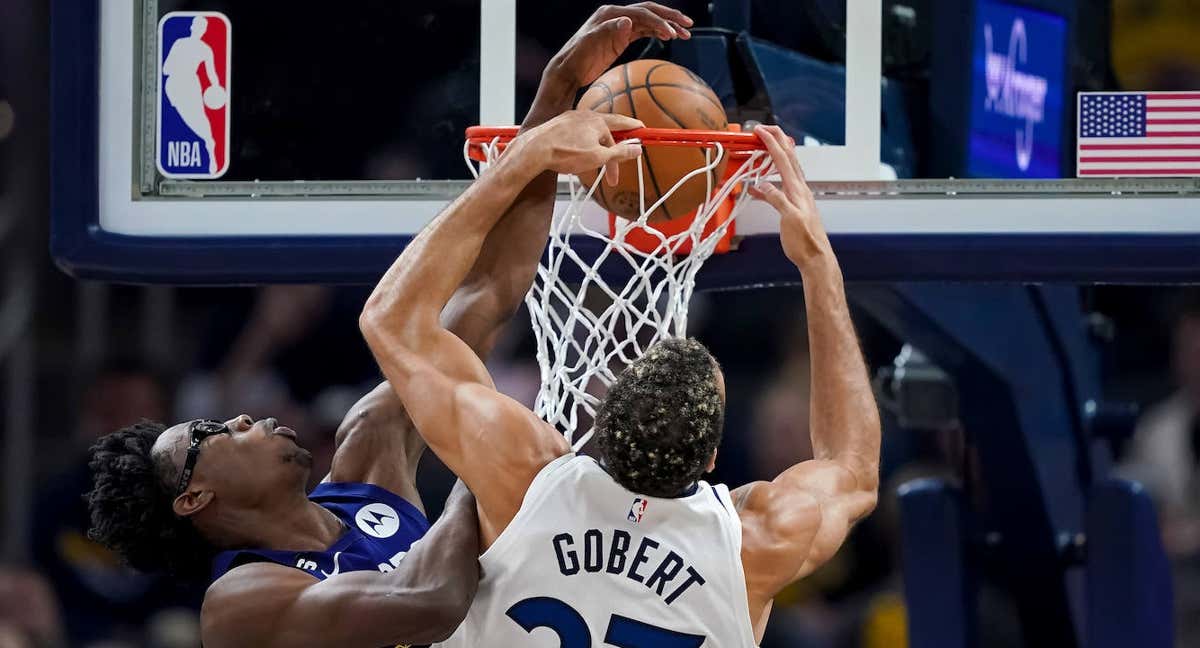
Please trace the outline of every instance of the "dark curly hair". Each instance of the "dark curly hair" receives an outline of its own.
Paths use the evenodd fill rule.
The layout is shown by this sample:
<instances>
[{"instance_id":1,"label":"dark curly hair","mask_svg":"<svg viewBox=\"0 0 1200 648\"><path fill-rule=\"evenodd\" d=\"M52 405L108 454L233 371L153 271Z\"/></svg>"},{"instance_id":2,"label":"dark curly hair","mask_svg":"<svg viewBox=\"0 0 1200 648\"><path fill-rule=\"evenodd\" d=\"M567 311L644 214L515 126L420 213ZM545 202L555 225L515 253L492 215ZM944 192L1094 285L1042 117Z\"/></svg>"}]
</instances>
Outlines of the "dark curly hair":
<instances>
[{"instance_id":1,"label":"dark curly hair","mask_svg":"<svg viewBox=\"0 0 1200 648\"><path fill-rule=\"evenodd\" d=\"M214 550L189 521L176 515L172 509L174 481L178 473L169 456L152 457L151 448L165 429L162 423L142 421L100 438L90 449L89 464L93 477L93 488L86 496L91 522L89 537L118 553L127 564L140 571L153 572L164 571L186 580L202 580L207 578Z\"/></svg>"},{"instance_id":2,"label":"dark curly hair","mask_svg":"<svg viewBox=\"0 0 1200 648\"><path fill-rule=\"evenodd\" d=\"M596 418L596 437L607 468L619 483L633 492L660 497L675 497L702 475L722 436L724 404L717 385L717 362L702 344L692 339L667 339L656 344L620 374L601 405Z\"/></svg>"}]
</instances>

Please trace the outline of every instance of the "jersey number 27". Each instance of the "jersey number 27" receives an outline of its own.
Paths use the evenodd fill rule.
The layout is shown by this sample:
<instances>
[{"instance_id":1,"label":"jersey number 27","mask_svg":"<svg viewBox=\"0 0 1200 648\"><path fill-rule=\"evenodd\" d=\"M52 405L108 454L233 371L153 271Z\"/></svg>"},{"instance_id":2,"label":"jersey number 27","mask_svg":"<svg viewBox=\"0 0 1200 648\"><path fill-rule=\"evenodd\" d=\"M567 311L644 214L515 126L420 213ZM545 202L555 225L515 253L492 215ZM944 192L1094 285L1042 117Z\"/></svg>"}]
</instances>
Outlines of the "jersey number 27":
<instances>
[{"instance_id":1,"label":"jersey number 27","mask_svg":"<svg viewBox=\"0 0 1200 648\"><path fill-rule=\"evenodd\" d=\"M590 648L592 644L590 631L584 619L577 611L561 600L548 597L526 598L507 609L507 615L527 632L531 632L536 628L548 628L558 635L561 648ZM655 626L613 613L610 619L603 643L620 648L698 648L706 641L704 636L683 633Z\"/></svg>"}]
</instances>

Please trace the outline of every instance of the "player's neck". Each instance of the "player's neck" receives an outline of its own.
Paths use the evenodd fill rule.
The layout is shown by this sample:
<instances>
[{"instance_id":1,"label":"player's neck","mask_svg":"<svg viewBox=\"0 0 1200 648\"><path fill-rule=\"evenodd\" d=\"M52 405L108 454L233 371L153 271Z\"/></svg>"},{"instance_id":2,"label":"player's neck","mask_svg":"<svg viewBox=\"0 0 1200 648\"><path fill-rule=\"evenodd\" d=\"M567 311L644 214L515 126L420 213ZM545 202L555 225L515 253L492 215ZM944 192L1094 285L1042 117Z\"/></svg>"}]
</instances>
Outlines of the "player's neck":
<instances>
[{"instance_id":1,"label":"player's neck","mask_svg":"<svg viewBox=\"0 0 1200 648\"><path fill-rule=\"evenodd\" d=\"M664 499L678 499L688 497L696 493L699 487L699 481L694 481L682 489L679 493L672 495L650 495L653 497L658 497ZM598 465L615 481L620 485L630 491L631 495L634 492L618 482L602 456L596 460Z\"/></svg>"},{"instance_id":2,"label":"player's neck","mask_svg":"<svg viewBox=\"0 0 1200 648\"><path fill-rule=\"evenodd\" d=\"M217 544L229 547L303 551L320 551L328 548L344 533L345 527L331 512L306 499L285 505L281 504L270 508L230 512L222 515L216 526L225 531L214 534L226 541Z\"/></svg>"}]
</instances>

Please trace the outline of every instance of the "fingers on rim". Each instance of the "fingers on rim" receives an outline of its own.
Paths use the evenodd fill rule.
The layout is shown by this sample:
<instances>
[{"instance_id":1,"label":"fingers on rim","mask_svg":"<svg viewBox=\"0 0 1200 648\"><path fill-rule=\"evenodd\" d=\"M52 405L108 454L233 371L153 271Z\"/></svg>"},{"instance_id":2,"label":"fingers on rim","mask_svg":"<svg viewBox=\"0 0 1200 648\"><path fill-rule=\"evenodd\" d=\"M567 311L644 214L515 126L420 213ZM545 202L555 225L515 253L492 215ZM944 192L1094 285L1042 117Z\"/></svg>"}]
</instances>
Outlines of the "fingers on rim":
<instances>
[{"instance_id":1,"label":"fingers on rim","mask_svg":"<svg viewBox=\"0 0 1200 648\"><path fill-rule=\"evenodd\" d=\"M794 150L790 150L786 144L786 137L778 126L759 125L756 129L776 163L776 168L783 182L784 188L787 192L801 193L804 189L804 184L799 173Z\"/></svg>"},{"instance_id":2,"label":"fingers on rim","mask_svg":"<svg viewBox=\"0 0 1200 648\"><path fill-rule=\"evenodd\" d=\"M769 152L778 164L780 157L785 154L785 150L777 134L778 128L773 126L763 125L757 125L754 132L760 137Z\"/></svg>"},{"instance_id":3,"label":"fingers on rim","mask_svg":"<svg viewBox=\"0 0 1200 648\"><path fill-rule=\"evenodd\" d=\"M790 206L790 202L785 194L775 186L767 181L749 188L751 195L767 202L779 211L782 211Z\"/></svg>"},{"instance_id":4,"label":"fingers on rim","mask_svg":"<svg viewBox=\"0 0 1200 648\"><path fill-rule=\"evenodd\" d=\"M599 116L610 131L617 131L630 130L644 127L643 122L634 118L616 113L595 113Z\"/></svg>"},{"instance_id":5,"label":"fingers on rim","mask_svg":"<svg viewBox=\"0 0 1200 648\"><path fill-rule=\"evenodd\" d=\"M808 191L806 176L802 167L796 154L796 144L795 140L779 127L775 126L779 138L787 153L788 158L791 162L790 167L794 170L800 181L802 191Z\"/></svg>"},{"instance_id":6,"label":"fingers on rim","mask_svg":"<svg viewBox=\"0 0 1200 648\"><path fill-rule=\"evenodd\" d=\"M609 160L619 162L634 159L638 157L643 153L640 144L632 143L622 143L609 147Z\"/></svg>"}]
</instances>

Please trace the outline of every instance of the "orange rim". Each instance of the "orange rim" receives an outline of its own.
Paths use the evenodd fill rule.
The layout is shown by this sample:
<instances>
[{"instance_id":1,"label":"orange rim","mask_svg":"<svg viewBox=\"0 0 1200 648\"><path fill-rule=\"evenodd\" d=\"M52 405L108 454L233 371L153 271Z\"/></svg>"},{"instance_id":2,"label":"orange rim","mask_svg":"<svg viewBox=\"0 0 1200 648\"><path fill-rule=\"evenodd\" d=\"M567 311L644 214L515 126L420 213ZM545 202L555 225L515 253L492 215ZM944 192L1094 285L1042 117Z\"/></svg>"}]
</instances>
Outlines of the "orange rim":
<instances>
[{"instance_id":1,"label":"orange rim","mask_svg":"<svg viewBox=\"0 0 1200 648\"><path fill-rule=\"evenodd\" d=\"M644 145L659 146L694 147L714 147L719 143L733 158L748 157L752 152L765 150L765 146L756 134L730 131L698 130L647 127L612 133L617 141L636 138L641 140ZM494 142L502 149L517 136L519 128L514 126L503 127L473 126L466 129L466 138L469 145L468 153L472 160L487 161L483 148Z\"/></svg>"}]
</instances>

